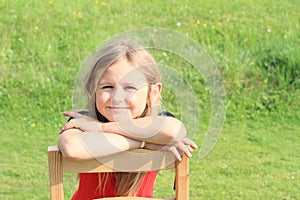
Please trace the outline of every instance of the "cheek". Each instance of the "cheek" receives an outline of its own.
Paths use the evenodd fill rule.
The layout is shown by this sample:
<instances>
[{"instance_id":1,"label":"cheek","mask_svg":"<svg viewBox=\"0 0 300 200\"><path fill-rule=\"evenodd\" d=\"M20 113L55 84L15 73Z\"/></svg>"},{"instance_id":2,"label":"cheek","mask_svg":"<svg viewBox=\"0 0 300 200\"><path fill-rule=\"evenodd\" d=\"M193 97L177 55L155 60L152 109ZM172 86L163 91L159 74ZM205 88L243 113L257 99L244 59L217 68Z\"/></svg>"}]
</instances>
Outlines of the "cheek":
<instances>
[{"instance_id":1,"label":"cheek","mask_svg":"<svg viewBox=\"0 0 300 200\"><path fill-rule=\"evenodd\" d=\"M101 108L102 108L108 103L109 103L110 98L110 94L108 93L103 92L101 93L96 95L96 106L100 112Z\"/></svg>"},{"instance_id":2,"label":"cheek","mask_svg":"<svg viewBox=\"0 0 300 200\"><path fill-rule=\"evenodd\" d=\"M129 104L130 106L135 108L144 109L146 105L147 101L147 97L148 95L147 91L139 91L130 96L129 100Z\"/></svg>"}]
</instances>

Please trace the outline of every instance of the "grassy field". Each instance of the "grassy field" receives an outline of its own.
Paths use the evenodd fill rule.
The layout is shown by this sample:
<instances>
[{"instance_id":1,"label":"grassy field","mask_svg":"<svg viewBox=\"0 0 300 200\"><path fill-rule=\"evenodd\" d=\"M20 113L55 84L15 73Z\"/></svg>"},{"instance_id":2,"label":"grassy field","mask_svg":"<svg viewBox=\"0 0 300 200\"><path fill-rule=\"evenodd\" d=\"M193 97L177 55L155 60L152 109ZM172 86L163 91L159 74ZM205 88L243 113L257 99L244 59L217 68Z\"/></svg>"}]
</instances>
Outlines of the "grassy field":
<instances>
[{"instance_id":1,"label":"grassy field","mask_svg":"<svg viewBox=\"0 0 300 200\"><path fill-rule=\"evenodd\" d=\"M229 2L222 0L200 2L196 1L135 1L131 0L117 1L23 1L0 0L0 100L0 134L0 199L49 199L49 188L47 162L47 146L56 144L59 129L66 120L61 113L72 108L72 88L83 59L103 41L121 32L144 27L161 27L175 30L187 35L203 46L216 62L223 77L226 90L227 115L222 134L214 150L204 159L199 159L196 151L190 162L190 199L300 199L300 103L299 99L300 95L300 2L296 0L281 1L261 0L238 0ZM210 120L210 100L202 81L197 81L195 71L180 69L183 75L190 81L199 99L199 104L203 111L198 131L194 138L200 147ZM161 172L154 191L157 196L166 197L172 193L172 177L169 173ZM66 195L68 200L77 186L75 176L66 176ZM164 104L170 111L177 110L173 103L167 100L171 98L166 92Z\"/></svg>"}]
</instances>

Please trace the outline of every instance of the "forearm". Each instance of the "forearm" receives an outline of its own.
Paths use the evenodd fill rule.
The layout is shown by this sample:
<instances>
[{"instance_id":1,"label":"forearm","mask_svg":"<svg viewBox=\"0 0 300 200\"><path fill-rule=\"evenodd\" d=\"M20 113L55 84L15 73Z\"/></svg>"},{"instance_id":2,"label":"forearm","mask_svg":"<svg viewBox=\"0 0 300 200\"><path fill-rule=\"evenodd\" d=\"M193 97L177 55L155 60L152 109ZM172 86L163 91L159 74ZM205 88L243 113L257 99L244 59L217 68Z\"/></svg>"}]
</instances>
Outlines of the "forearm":
<instances>
[{"instance_id":1,"label":"forearm","mask_svg":"<svg viewBox=\"0 0 300 200\"><path fill-rule=\"evenodd\" d=\"M135 140L141 140L152 143L159 144L167 144L177 142L183 139L186 135L186 130L182 122L173 117L159 116L153 116L149 117L145 117L136 119L129 121L124 121L104 123L101 126L103 132L108 132L117 134L125 136L131 138Z\"/></svg>"},{"instance_id":2,"label":"forearm","mask_svg":"<svg viewBox=\"0 0 300 200\"><path fill-rule=\"evenodd\" d=\"M58 139L58 145L63 156L69 158L73 159L84 160L103 157L125 151L131 149L137 148L140 146L141 142L125 137L121 135L108 133L83 132L79 130L75 129L70 129L63 132Z\"/></svg>"}]
</instances>

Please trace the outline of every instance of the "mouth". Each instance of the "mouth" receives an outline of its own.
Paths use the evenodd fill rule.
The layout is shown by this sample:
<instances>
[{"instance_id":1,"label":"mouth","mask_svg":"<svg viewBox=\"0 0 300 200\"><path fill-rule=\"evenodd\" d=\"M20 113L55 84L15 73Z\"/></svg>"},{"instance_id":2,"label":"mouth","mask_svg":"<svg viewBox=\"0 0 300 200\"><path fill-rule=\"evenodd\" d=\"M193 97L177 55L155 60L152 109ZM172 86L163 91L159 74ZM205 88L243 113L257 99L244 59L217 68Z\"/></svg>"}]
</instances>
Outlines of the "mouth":
<instances>
[{"instance_id":1,"label":"mouth","mask_svg":"<svg viewBox=\"0 0 300 200\"><path fill-rule=\"evenodd\" d=\"M107 108L109 108L114 122L115 121L119 121L123 120L127 119L126 120L130 119L130 111L129 107L125 106L124 107L122 106L110 106Z\"/></svg>"},{"instance_id":2,"label":"mouth","mask_svg":"<svg viewBox=\"0 0 300 200\"><path fill-rule=\"evenodd\" d=\"M117 106L119 107L112 106L107 107L112 110L127 110L130 108L128 107L121 107Z\"/></svg>"}]
</instances>

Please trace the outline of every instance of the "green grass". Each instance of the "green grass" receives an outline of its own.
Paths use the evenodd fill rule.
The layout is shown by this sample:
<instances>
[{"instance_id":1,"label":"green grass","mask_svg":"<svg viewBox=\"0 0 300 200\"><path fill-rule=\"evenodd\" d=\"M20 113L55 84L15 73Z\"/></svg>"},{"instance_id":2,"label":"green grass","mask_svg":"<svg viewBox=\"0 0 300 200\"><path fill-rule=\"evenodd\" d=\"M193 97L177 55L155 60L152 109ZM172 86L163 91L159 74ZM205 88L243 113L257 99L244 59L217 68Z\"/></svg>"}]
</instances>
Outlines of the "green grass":
<instances>
[{"instance_id":1,"label":"green grass","mask_svg":"<svg viewBox=\"0 0 300 200\"><path fill-rule=\"evenodd\" d=\"M190 199L299 199L300 177L300 138L299 133L300 109L300 67L299 46L300 42L299 19L300 2L296 0L285 1L257 0L248 2L243 0L227 2L223 0L199 2L161 1L144 2L140 1L110 1L103 5L102 1L74 1L65 3L57 1L14 1L0 0L0 42L0 134L0 199L49 199L49 190L47 162L47 146L56 144L59 129L66 120L61 113L72 108L72 88L83 59L103 41L123 31L146 27L164 27L186 34L203 46L214 59L223 77L226 90L227 115L222 134L216 146L209 156L202 160L197 157L199 150L195 151L190 162ZM203 81L192 68L184 64L180 68L178 60L168 60L158 54L159 62L167 64L179 70L191 84L198 98L201 111L199 129L194 138L200 147L209 124L211 103ZM154 192L159 196L170 196L173 176L166 172L161 172ZM177 104L168 102L175 97L166 89L163 104L171 111L180 116ZM69 198L77 187L76 176L66 176L66 196Z\"/></svg>"}]
</instances>

